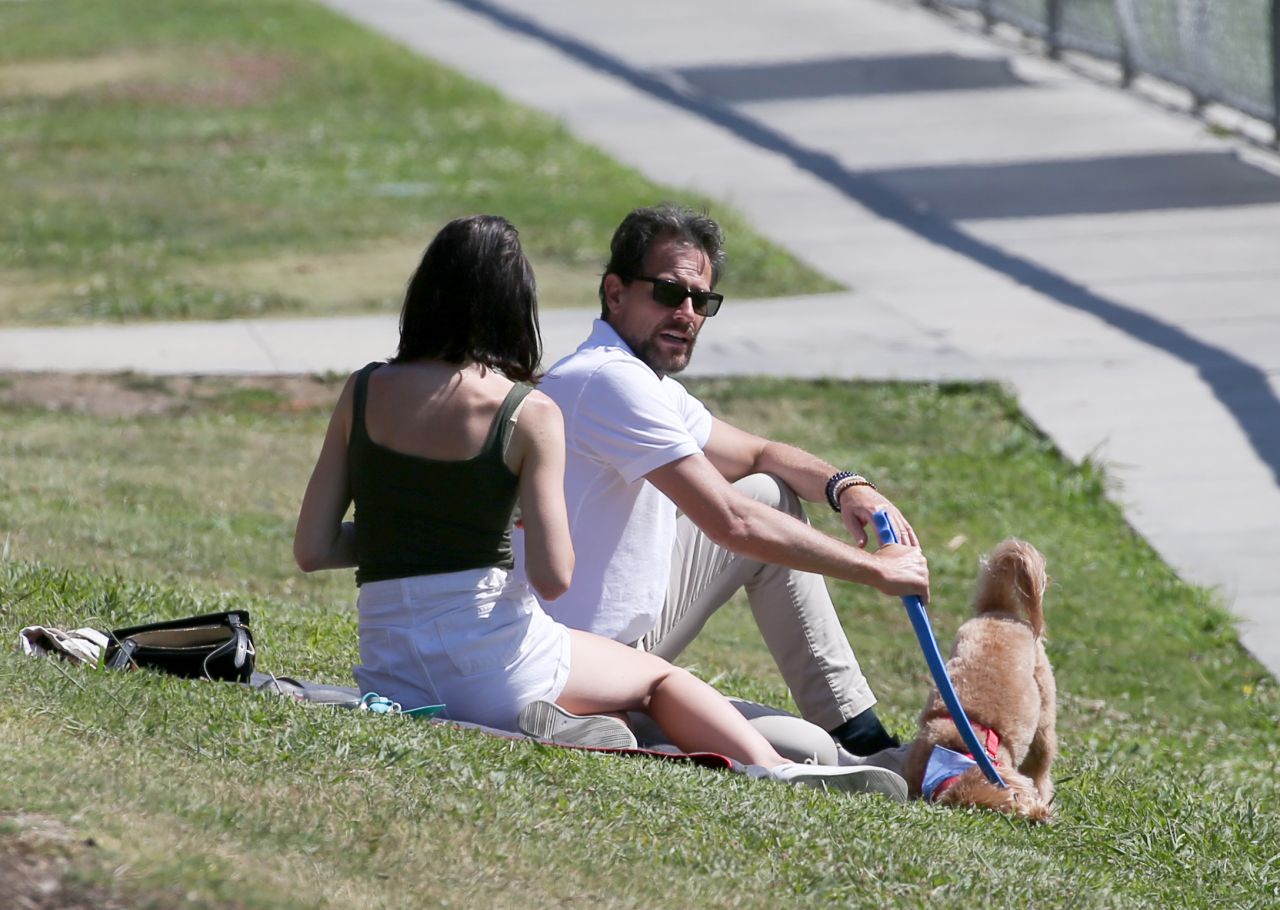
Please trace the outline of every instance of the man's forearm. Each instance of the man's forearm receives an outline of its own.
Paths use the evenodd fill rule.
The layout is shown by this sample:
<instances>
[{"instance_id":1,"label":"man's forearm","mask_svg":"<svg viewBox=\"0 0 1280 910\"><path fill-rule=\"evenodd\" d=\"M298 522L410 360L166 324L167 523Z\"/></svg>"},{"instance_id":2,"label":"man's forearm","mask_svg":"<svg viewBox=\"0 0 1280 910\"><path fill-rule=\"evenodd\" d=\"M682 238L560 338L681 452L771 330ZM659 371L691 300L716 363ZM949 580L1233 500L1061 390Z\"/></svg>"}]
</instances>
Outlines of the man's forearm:
<instances>
[{"instance_id":1,"label":"man's forearm","mask_svg":"<svg viewBox=\"0 0 1280 910\"><path fill-rule=\"evenodd\" d=\"M719 546L756 560L870 585L888 594L917 593L927 597L928 576L923 554L906 547L889 547L871 554L824 534L798 518L742 494L729 484L718 468L702 455L690 455L656 469L645 476ZM788 446L802 458L789 461L785 456L770 463L785 484L788 472L817 497L825 498L824 463L817 459L802 460L806 453Z\"/></svg>"},{"instance_id":2,"label":"man's forearm","mask_svg":"<svg viewBox=\"0 0 1280 910\"><path fill-rule=\"evenodd\" d=\"M917 593L927 597L928 585L927 565L922 554L904 547L887 548L883 553L873 554L827 535L797 518L745 497L733 496L728 503L732 519L718 526L702 527L718 545L752 559L870 586L889 594Z\"/></svg>"},{"instance_id":3,"label":"man's forearm","mask_svg":"<svg viewBox=\"0 0 1280 910\"><path fill-rule=\"evenodd\" d=\"M827 535L798 519L743 496L732 503L736 519L730 525L731 530L724 540L718 541L725 548L758 561L816 573L857 583L875 585L877 570L873 558L866 552Z\"/></svg>"},{"instance_id":4,"label":"man's forearm","mask_svg":"<svg viewBox=\"0 0 1280 910\"><path fill-rule=\"evenodd\" d=\"M772 474L784 482L803 500L831 505L839 512L845 525L855 542L864 547L868 540L866 526L876 508L887 510L900 541L915 547L920 543L914 530L898 508L879 492L869 479L856 475L840 475L838 469L828 462L797 447L769 440L759 450L755 459L755 470Z\"/></svg>"},{"instance_id":5,"label":"man's forearm","mask_svg":"<svg viewBox=\"0 0 1280 910\"><path fill-rule=\"evenodd\" d=\"M796 494L806 501L821 503L826 502L826 486L828 481L838 469L819 457L789 444L769 441L761 451L757 461L758 471L772 474L784 481Z\"/></svg>"}]
</instances>

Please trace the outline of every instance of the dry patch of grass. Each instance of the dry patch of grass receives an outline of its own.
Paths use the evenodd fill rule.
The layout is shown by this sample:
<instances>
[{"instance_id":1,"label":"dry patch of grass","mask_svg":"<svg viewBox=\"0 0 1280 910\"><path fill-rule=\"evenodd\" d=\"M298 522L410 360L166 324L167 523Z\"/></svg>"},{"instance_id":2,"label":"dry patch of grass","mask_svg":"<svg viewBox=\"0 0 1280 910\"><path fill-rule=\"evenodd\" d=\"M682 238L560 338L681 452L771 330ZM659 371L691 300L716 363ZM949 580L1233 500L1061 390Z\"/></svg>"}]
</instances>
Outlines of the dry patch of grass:
<instances>
[{"instance_id":1,"label":"dry patch of grass","mask_svg":"<svg viewBox=\"0 0 1280 910\"><path fill-rule=\"evenodd\" d=\"M389 239L374 246L334 253L296 253L201 268L187 273L186 279L199 284L242 293L281 296L301 300L308 313L350 312L354 309L399 310L407 284L422 255L427 238L420 240ZM570 266L556 260L532 258L539 288L539 299L541 306L594 306L597 301L596 290L599 278L593 270Z\"/></svg>"},{"instance_id":2,"label":"dry patch of grass","mask_svg":"<svg viewBox=\"0 0 1280 910\"><path fill-rule=\"evenodd\" d=\"M193 62L186 61L180 74L166 74L166 78L129 81L114 84L107 90L112 96L133 101L176 105L197 108L238 108L267 101L294 68L293 63L280 56L264 54L241 54L202 55Z\"/></svg>"},{"instance_id":3,"label":"dry patch of grass","mask_svg":"<svg viewBox=\"0 0 1280 910\"><path fill-rule=\"evenodd\" d=\"M130 52L85 59L62 59L30 61L0 66L0 96L19 97L59 98L123 83L169 78L182 70L184 64L182 58L169 53Z\"/></svg>"},{"instance_id":4,"label":"dry patch of grass","mask_svg":"<svg viewBox=\"0 0 1280 910\"><path fill-rule=\"evenodd\" d=\"M182 414L209 407L219 411L231 407L257 413L287 414L326 410L334 406L343 377L274 376L190 376L152 377L135 374L83 375L56 373L0 374L0 407L7 405L48 411L74 413L110 419Z\"/></svg>"},{"instance_id":5,"label":"dry patch of grass","mask_svg":"<svg viewBox=\"0 0 1280 910\"><path fill-rule=\"evenodd\" d=\"M113 99L172 104L197 107L239 107L264 101L288 75L294 65L282 56L262 54L201 54L194 57L169 51L135 51L88 58L37 60L0 66L0 97L58 99L83 93L103 92Z\"/></svg>"},{"instance_id":6,"label":"dry patch of grass","mask_svg":"<svg viewBox=\"0 0 1280 910\"><path fill-rule=\"evenodd\" d=\"M76 287L72 282L63 283L47 280L40 280L14 272L0 272L0 320L9 323L21 323L40 322L57 306L57 302L74 293Z\"/></svg>"},{"instance_id":7,"label":"dry patch of grass","mask_svg":"<svg viewBox=\"0 0 1280 910\"><path fill-rule=\"evenodd\" d=\"M374 247L334 253L287 253L283 255L196 268L186 273L185 278L197 284L239 292L278 295L305 301L307 313L350 312L354 309L395 309L399 307L406 284L422 253L422 244L392 240Z\"/></svg>"},{"instance_id":8,"label":"dry patch of grass","mask_svg":"<svg viewBox=\"0 0 1280 910\"><path fill-rule=\"evenodd\" d=\"M369 311L399 311L407 283L421 257L426 242L389 239L378 244L342 252L291 252L280 255L191 268L175 276L182 286L205 288L211 293L245 298L293 301L310 316ZM68 276L64 281L40 279L15 271L0 272L0 321L10 324L43 323L74 308L107 281L101 273ZM555 259L531 257L538 282L541 307L596 307L599 276L594 269L566 264Z\"/></svg>"},{"instance_id":9,"label":"dry patch of grass","mask_svg":"<svg viewBox=\"0 0 1280 910\"><path fill-rule=\"evenodd\" d=\"M537 277L540 307L599 307L598 289L603 263L597 268L572 267L558 261L529 256Z\"/></svg>"}]
</instances>

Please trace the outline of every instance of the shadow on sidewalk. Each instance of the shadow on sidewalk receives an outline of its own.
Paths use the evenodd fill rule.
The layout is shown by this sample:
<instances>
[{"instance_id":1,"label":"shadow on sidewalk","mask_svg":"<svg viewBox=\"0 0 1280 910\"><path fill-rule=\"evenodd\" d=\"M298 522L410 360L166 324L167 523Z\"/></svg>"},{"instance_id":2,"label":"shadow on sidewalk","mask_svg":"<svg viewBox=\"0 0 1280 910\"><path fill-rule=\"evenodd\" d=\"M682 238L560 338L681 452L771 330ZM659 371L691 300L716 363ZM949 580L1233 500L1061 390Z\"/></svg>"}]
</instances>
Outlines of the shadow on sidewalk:
<instances>
[{"instance_id":1,"label":"shadow on sidewalk","mask_svg":"<svg viewBox=\"0 0 1280 910\"><path fill-rule=\"evenodd\" d=\"M1280 486L1280 400L1271 387L1265 372L1232 352L1197 339L1176 326L1102 296L1066 276L983 241L941 215L917 209L910 200L871 173L848 170L831 154L807 148L709 96L686 92L577 39L549 29L527 17L482 0L450 0L456 4L511 31L541 41L570 58L624 82L649 95L717 125L758 148L778 154L882 218L897 223L919 237L1002 274L1066 306L1091 314L1138 341L1163 351L1192 366L1244 432L1251 445Z\"/></svg>"}]
</instances>

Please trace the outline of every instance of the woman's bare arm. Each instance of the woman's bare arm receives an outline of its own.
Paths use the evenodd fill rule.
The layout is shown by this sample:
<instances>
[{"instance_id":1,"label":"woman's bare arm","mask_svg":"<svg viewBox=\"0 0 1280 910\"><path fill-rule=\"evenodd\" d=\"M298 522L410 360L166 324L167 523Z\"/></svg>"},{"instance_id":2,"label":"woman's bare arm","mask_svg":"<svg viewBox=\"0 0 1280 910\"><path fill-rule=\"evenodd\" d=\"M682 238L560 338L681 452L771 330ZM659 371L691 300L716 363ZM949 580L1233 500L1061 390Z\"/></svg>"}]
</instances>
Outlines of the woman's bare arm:
<instances>
[{"instance_id":1,"label":"woman's bare arm","mask_svg":"<svg viewBox=\"0 0 1280 910\"><path fill-rule=\"evenodd\" d=\"M565 441L562 415L553 400L535 390L529 394L520 413L508 453L507 464L519 477L519 495L525 542L524 567L530 583L543 599L554 600L566 591L571 581L575 557L570 535L564 493Z\"/></svg>"},{"instance_id":2,"label":"woman's bare arm","mask_svg":"<svg viewBox=\"0 0 1280 910\"><path fill-rule=\"evenodd\" d=\"M296 563L305 572L336 568L349 568L356 565L355 528L353 523L343 521L352 500L352 495L348 475L348 444L354 393L354 373L346 383L329 423L322 447L304 495L295 531L293 550Z\"/></svg>"}]
</instances>

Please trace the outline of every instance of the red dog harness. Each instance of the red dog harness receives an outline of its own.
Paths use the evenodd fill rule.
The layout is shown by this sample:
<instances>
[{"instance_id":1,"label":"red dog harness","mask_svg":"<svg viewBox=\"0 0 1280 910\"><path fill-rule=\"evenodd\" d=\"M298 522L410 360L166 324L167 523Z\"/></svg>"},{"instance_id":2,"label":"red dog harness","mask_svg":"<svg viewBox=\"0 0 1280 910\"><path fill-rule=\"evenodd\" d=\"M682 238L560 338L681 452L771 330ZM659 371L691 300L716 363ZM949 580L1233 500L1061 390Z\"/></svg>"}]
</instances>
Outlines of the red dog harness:
<instances>
[{"instance_id":1,"label":"red dog harness","mask_svg":"<svg viewBox=\"0 0 1280 910\"><path fill-rule=\"evenodd\" d=\"M984 739L984 749L994 765L998 767L1002 764L998 758L1000 739L995 730L973 722L974 732ZM962 772L957 772L941 780L923 794L925 799L931 802L937 799L958 780ZM935 746L935 757L939 749L958 758L967 759L963 764L976 766L976 762L970 752L958 753L941 746ZM922 790L926 787L931 776L927 767ZM929 763L932 764L934 760L932 756Z\"/></svg>"}]
</instances>

